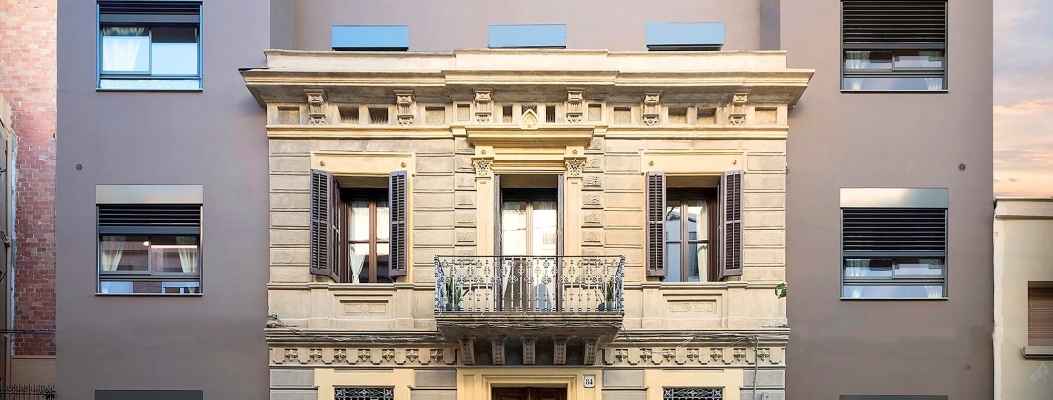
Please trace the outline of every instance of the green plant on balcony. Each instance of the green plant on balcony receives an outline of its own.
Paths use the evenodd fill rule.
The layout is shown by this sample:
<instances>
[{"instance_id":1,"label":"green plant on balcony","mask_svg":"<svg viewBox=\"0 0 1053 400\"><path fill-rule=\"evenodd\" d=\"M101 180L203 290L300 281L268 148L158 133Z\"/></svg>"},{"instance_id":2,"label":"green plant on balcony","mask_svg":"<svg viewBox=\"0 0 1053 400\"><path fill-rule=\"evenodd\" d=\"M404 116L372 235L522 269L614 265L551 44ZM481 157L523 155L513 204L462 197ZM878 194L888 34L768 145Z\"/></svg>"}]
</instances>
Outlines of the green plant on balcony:
<instances>
[{"instance_id":1,"label":"green plant on balcony","mask_svg":"<svg viewBox=\"0 0 1053 400\"><path fill-rule=\"evenodd\" d=\"M460 283L455 280L454 276L451 275L446 277L444 282L445 304L445 311L461 311L461 307L460 304L463 299L470 291L470 289L462 287Z\"/></svg>"},{"instance_id":2,"label":"green plant on balcony","mask_svg":"<svg viewBox=\"0 0 1053 400\"><path fill-rule=\"evenodd\" d=\"M599 305L597 310L601 312L608 311L615 311L615 304L618 296L616 278L612 277L600 282L598 289L598 297L602 299L602 301Z\"/></svg>"}]
</instances>

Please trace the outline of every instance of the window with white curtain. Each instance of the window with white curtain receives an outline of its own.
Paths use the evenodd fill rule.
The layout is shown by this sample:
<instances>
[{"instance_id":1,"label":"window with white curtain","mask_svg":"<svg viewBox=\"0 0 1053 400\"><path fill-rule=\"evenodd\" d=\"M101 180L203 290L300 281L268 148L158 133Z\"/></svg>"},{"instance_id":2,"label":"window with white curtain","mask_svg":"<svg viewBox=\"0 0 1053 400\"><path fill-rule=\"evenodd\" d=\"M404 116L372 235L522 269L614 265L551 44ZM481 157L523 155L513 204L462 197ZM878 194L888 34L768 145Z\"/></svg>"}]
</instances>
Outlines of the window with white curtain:
<instances>
[{"instance_id":1,"label":"window with white curtain","mask_svg":"<svg viewBox=\"0 0 1053 400\"><path fill-rule=\"evenodd\" d=\"M136 2L99 0L98 64L99 72L98 88L118 90L201 90L201 48L200 19L201 3L180 1Z\"/></svg>"},{"instance_id":2,"label":"window with white curtain","mask_svg":"<svg viewBox=\"0 0 1053 400\"><path fill-rule=\"evenodd\" d=\"M947 89L946 74L947 38L947 0L842 0L842 91L941 91Z\"/></svg>"},{"instance_id":3,"label":"window with white curtain","mask_svg":"<svg viewBox=\"0 0 1053 400\"><path fill-rule=\"evenodd\" d=\"M842 212L842 299L942 299L947 297L946 286L947 210L943 208L867 208L845 207Z\"/></svg>"},{"instance_id":4,"label":"window with white curtain","mask_svg":"<svg viewBox=\"0 0 1053 400\"><path fill-rule=\"evenodd\" d=\"M107 204L98 206L98 294L201 294L200 228L202 206L182 204Z\"/></svg>"}]
</instances>

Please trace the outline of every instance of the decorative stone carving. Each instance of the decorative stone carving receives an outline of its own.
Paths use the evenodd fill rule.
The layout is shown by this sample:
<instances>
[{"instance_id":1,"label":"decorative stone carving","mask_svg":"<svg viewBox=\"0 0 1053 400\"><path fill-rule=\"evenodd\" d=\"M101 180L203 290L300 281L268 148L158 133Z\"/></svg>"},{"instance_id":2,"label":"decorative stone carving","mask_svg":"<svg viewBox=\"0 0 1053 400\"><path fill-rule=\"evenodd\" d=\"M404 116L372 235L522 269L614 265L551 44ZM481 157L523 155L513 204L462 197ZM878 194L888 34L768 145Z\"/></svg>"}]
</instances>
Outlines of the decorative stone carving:
<instances>
[{"instance_id":1,"label":"decorative stone carving","mask_svg":"<svg viewBox=\"0 0 1053 400\"><path fill-rule=\"evenodd\" d=\"M359 349L358 352L358 356L359 362L367 362L371 360L371 353L370 349Z\"/></svg>"},{"instance_id":2,"label":"decorative stone carving","mask_svg":"<svg viewBox=\"0 0 1053 400\"><path fill-rule=\"evenodd\" d=\"M475 90L475 122L480 123L488 123L492 121L493 105L491 99L491 90Z\"/></svg>"},{"instance_id":3,"label":"decorative stone carving","mask_svg":"<svg viewBox=\"0 0 1053 400\"><path fill-rule=\"evenodd\" d=\"M520 119L520 123L519 128L525 130L536 130L539 124L537 114L532 110L528 110L524 112Z\"/></svg>"},{"instance_id":4,"label":"decorative stone carving","mask_svg":"<svg viewBox=\"0 0 1053 400\"><path fill-rule=\"evenodd\" d=\"M646 348L645 349L641 349L640 358L642 362L650 362L652 359L652 349Z\"/></svg>"},{"instance_id":5,"label":"decorative stone carving","mask_svg":"<svg viewBox=\"0 0 1053 400\"><path fill-rule=\"evenodd\" d=\"M441 349L431 349L430 352L430 357L431 361L436 363L441 362L443 361L444 355L443 350Z\"/></svg>"},{"instance_id":6,"label":"decorative stone carving","mask_svg":"<svg viewBox=\"0 0 1053 400\"><path fill-rule=\"evenodd\" d=\"M536 349L537 337L529 336L527 337L522 337L523 349L523 365L534 365L536 362Z\"/></svg>"},{"instance_id":7,"label":"decorative stone carving","mask_svg":"<svg viewBox=\"0 0 1053 400\"><path fill-rule=\"evenodd\" d=\"M734 93L732 102L728 108L728 125L739 126L745 124L746 110L746 105L748 98L748 93Z\"/></svg>"},{"instance_id":8,"label":"decorative stone carving","mask_svg":"<svg viewBox=\"0 0 1053 400\"><path fill-rule=\"evenodd\" d=\"M565 162L567 176L572 177L581 177L584 170L585 160L576 158L572 158L570 159L566 159Z\"/></svg>"},{"instance_id":9,"label":"decorative stone carving","mask_svg":"<svg viewBox=\"0 0 1053 400\"><path fill-rule=\"evenodd\" d=\"M770 357L770 348L760 348L756 350L756 355L759 363L760 362L767 361Z\"/></svg>"},{"instance_id":10,"label":"decorative stone carving","mask_svg":"<svg viewBox=\"0 0 1053 400\"><path fill-rule=\"evenodd\" d=\"M735 93L733 96L733 103L736 104L745 104L748 100L748 93Z\"/></svg>"},{"instance_id":11,"label":"decorative stone carving","mask_svg":"<svg viewBox=\"0 0 1053 400\"><path fill-rule=\"evenodd\" d=\"M506 336L496 336L491 338L491 342L492 362L493 365L505 365L505 346L507 338Z\"/></svg>"},{"instance_id":12,"label":"decorative stone carving","mask_svg":"<svg viewBox=\"0 0 1053 400\"><path fill-rule=\"evenodd\" d=\"M674 348L666 348L663 357L666 363L671 363L675 362L676 356L676 349Z\"/></svg>"},{"instance_id":13,"label":"decorative stone carving","mask_svg":"<svg viewBox=\"0 0 1053 400\"><path fill-rule=\"evenodd\" d=\"M718 362L723 359L723 348L711 348L711 351L710 356L713 362Z\"/></svg>"},{"instance_id":14,"label":"decorative stone carving","mask_svg":"<svg viewBox=\"0 0 1053 400\"><path fill-rule=\"evenodd\" d=\"M414 117L413 112L413 102L412 91L395 91L396 99L396 112L398 124L403 126L412 125Z\"/></svg>"},{"instance_id":15,"label":"decorative stone carving","mask_svg":"<svg viewBox=\"0 0 1053 400\"><path fill-rule=\"evenodd\" d=\"M311 350L310 348L309 358L309 362L312 363L321 363L322 361L322 349L318 348L312 348Z\"/></svg>"},{"instance_id":16,"label":"decorative stone carving","mask_svg":"<svg viewBox=\"0 0 1053 400\"><path fill-rule=\"evenodd\" d=\"M414 363L418 362L419 358L419 349L408 349L406 352L406 358L407 362L411 362Z\"/></svg>"},{"instance_id":17,"label":"decorative stone carving","mask_svg":"<svg viewBox=\"0 0 1053 400\"><path fill-rule=\"evenodd\" d=\"M598 338L584 338L584 346L583 365L594 365L596 361L597 356Z\"/></svg>"},{"instance_id":18,"label":"decorative stone carving","mask_svg":"<svg viewBox=\"0 0 1053 400\"><path fill-rule=\"evenodd\" d=\"M644 124L650 126L657 125L660 113L658 104L659 104L660 93L646 93L645 95L642 115Z\"/></svg>"},{"instance_id":19,"label":"decorative stone carving","mask_svg":"<svg viewBox=\"0 0 1053 400\"><path fill-rule=\"evenodd\" d=\"M558 365L565 365L567 360L567 342L569 338L565 337L558 336L553 338L554 349L553 364Z\"/></svg>"},{"instance_id":20,"label":"decorative stone carving","mask_svg":"<svg viewBox=\"0 0 1053 400\"><path fill-rule=\"evenodd\" d=\"M305 89L304 91L307 97L308 105L308 121L309 125L326 125L325 104L326 99L324 90L320 89Z\"/></svg>"},{"instance_id":21,"label":"decorative stone carving","mask_svg":"<svg viewBox=\"0 0 1053 400\"><path fill-rule=\"evenodd\" d=\"M583 115L583 107L582 103L583 97L583 90L567 90L567 99L565 117L566 121L570 123L577 123L581 122Z\"/></svg>"},{"instance_id":22,"label":"decorative stone carving","mask_svg":"<svg viewBox=\"0 0 1053 400\"><path fill-rule=\"evenodd\" d=\"M388 362L390 363L393 359L394 361L395 353L394 349L382 349L382 358L384 362Z\"/></svg>"},{"instance_id":23,"label":"decorative stone carving","mask_svg":"<svg viewBox=\"0 0 1053 400\"><path fill-rule=\"evenodd\" d=\"M335 349L334 354L334 362L343 364L347 362L347 351L348 350L340 348L342 349Z\"/></svg>"},{"instance_id":24,"label":"decorative stone carving","mask_svg":"<svg viewBox=\"0 0 1053 400\"><path fill-rule=\"evenodd\" d=\"M603 180L602 175L588 175L590 176L585 176L584 181L584 186L587 188L592 188L601 189Z\"/></svg>"},{"instance_id":25,"label":"decorative stone carving","mask_svg":"<svg viewBox=\"0 0 1053 400\"><path fill-rule=\"evenodd\" d=\"M687 349L687 358L691 363L695 363L699 361L699 349L697 348L691 348Z\"/></svg>"},{"instance_id":26,"label":"decorative stone carving","mask_svg":"<svg viewBox=\"0 0 1053 400\"><path fill-rule=\"evenodd\" d=\"M298 362L298 349L292 348L286 348L284 357L286 362Z\"/></svg>"},{"instance_id":27,"label":"decorative stone carving","mask_svg":"<svg viewBox=\"0 0 1053 400\"><path fill-rule=\"evenodd\" d=\"M475 339L474 335L469 337L464 337L460 338L461 355L462 361L464 365L475 365L475 354L474 343Z\"/></svg>"},{"instance_id":28,"label":"decorative stone carving","mask_svg":"<svg viewBox=\"0 0 1053 400\"><path fill-rule=\"evenodd\" d=\"M475 170L477 177L492 177L492 171L493 159L477 159L473 161L473 166Z\"/></svg>"},{"instance_id":29,"label":"decorative stone carving","mask_svg":"<svg viewBox=\"0 0 1053 400\"><path fill-rule=\"evenodd\" d=\"M746 353L745 348L734 348L733 351L733 355L735 362L741 363L745 362Z\"/></svg>"},{"instance_id":30,"label":"decorative stone carving","mask_svg":"<svg viewBox=\"0 0 1053 400\"><path fill-rule=\"evenodd\" d=\"M742 126L745 122L745 113L741 114L729 114L728 124L734 126Z\"/></svg>"},{"instance_id":31,"label":"decorative stone carving","mask_svg":"<svg viewBox=\"0 0 1053 400\"><path fill-rule=\"evenodd\" d=\"M623 362L627 360L628 358L628 349L624 348L618 348L620 349L615 349L615 358L617 362Z\"/></svg>"}]
</instances>

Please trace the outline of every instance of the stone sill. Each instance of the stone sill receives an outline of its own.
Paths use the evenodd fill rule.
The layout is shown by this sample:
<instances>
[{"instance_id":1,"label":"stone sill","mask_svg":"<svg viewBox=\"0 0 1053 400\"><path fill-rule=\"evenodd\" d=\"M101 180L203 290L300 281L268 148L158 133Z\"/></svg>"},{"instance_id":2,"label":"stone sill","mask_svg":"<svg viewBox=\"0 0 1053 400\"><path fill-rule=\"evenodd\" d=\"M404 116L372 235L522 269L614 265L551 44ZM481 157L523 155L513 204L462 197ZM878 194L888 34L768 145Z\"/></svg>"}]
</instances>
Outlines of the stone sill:
<instances>
[{"instance_id":1,"label":"stone sill","mask_svg":"<svg viewBox=\"0 0 1053 400\"><path fill-rule=\"evenodd\" d=\"M1053 346L1027 346L1022 349L1022 353L1025 359L1053 359Z\"/></svg>"}]
</instances>

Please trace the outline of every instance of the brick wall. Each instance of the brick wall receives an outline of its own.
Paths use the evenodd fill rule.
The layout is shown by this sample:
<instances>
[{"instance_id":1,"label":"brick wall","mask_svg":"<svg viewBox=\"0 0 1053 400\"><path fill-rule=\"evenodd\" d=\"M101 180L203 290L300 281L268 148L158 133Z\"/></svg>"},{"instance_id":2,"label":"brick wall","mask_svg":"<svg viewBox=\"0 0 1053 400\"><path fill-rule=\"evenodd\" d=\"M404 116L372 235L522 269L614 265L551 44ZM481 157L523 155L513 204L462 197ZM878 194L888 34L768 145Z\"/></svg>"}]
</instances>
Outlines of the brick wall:
<instances>
[{"instance_id":1,"label":"brick wall","mask_svg":"<svg viewBox=\"0 0 1053 400\"><path fill-rule=\"evenodd\" d=\"M0 0L0 92L5 94L12 107L14 128L19 138L17 153L18 184L16 197L17 207L16 221L15 300L14 329L54 330L55 326L55 202L56 62L56 0ZM54 336L47 334L33 335L16 335L14 342L14 355L55 355Z\"/></svg>"}]
</instances>

